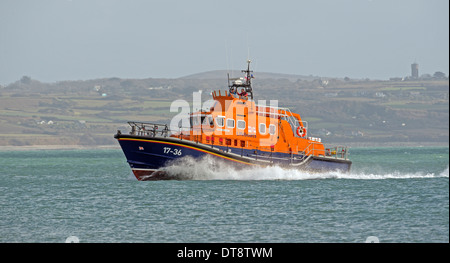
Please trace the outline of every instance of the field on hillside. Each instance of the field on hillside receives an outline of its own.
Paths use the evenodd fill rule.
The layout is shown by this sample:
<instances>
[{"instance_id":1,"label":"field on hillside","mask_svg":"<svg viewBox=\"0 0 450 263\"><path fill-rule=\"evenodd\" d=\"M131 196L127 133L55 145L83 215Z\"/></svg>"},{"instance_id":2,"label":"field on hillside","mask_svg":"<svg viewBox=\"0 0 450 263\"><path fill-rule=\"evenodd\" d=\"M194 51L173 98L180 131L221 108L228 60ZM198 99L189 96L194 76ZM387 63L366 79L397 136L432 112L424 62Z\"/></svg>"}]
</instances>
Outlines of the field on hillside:
<instances>
[{"instance_id":1,"label":"field on hillside","mask_svg":"<svg viewBox=\"0 0 450 263\"><path fill-rule=\"evenodd\" d=\"M183 99L192 104L193 93L202 89L202 102L212 98L208 95L214 90L226 90L227 86L223 79L148 79L136 80L112 78L84 81L67 81L55 83L42 83L36 80L18 81L5 87L0 87L0 146L41 145L112 145L116 143L112 137L118 129L128 131L127 121L135 121L169 123L171 118L178 113L169 111L171 103L178 99ZM313 80L271 79L257 79L253 81L256 100L267 100L276 99L281 107L288 107L294 112L298 112L309 125L309 135L323 138L330 143L355 142L376 144L381 143L433 143L448 142L449 134L449 79L420 81L382 81L329 79L325 82L320 79Z\"/></svg>"},{"instance_id":2,"label":"field on hillside","mask_svg":"<svg viewBox=\"0 0 450 263\"><path fill-rule=\"evenodd\" d=\"M127 98L118 101L112 100L94 93L81 97L76 97L60 94L54 94L35 96L22 96L4 92L0 98L0 126L0 145L40 145L45 144L62 145L66 144L73 145L106 145L114 143L113 135L117 129L127 129L127 121L136 121L155 122L171 118L171 114L168 110L172 101L158 99L150 100L135 100Z\"/></svg>"}]
</instances>

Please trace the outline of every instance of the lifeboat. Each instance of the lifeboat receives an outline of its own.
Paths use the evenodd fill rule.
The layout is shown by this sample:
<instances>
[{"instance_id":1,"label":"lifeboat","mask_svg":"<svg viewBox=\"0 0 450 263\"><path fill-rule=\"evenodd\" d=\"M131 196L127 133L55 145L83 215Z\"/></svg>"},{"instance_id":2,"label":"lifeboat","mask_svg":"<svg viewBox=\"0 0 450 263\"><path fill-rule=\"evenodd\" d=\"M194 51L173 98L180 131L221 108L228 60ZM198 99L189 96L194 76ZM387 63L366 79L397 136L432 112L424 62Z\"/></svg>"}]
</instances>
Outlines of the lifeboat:
<instances>
[{"instance_id":1,"label":"lifeboat","mask_svg":"<svg viewBox=\"0 0 450 263\"><path fill-rule=\"evenodd\" d=\"M222 160L239 168L258 166L271 166L275 165L290 169L296 169L311 172L323 172L332 171L349 172L352 163L348 158L348 148L344 146L325 148L320 138L308 137L308 123L301 118L299 114L293 113L290 109L271 104L259 104L255 102L251 82L253 75L248 61L247 69L242 71L246 76L238 79L228 79L228 90L211 92L215 104L207 110L189 113L189 126L182 129L171 129L168 124L160 124L128 121L131 129L130 133L123 133L119 130L115 136L124 153L131 170L138 180L164 180L173 178L164 171L164 167L184 157L201 158L207 155Z\"/></svg>"}]
</instances>

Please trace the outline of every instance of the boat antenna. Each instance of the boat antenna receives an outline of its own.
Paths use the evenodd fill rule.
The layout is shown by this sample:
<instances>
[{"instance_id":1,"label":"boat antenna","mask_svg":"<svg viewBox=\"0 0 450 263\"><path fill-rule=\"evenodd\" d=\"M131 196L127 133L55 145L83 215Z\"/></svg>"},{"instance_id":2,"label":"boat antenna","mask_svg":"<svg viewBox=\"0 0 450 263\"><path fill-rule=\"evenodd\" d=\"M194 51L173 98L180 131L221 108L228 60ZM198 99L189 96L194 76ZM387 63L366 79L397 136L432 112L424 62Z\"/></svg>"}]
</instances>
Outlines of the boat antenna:
<instances>
[{"instance_id":1,"label":"boat antenna","mask_svg":"<svg viewBox=\"0 0 450 263\"><path fill-rule=\"evenodd\" d=\"M242 70L242 72L246 73L246 82L245 84L246 92L250 93L251 97L252 101L253 99L253 93L251 83L251 78L253 78L253 74L250 73L254 72L250 70L250 65L251 61L249 58L247 61L248 65L247 66L247 70Z\"/></svg>"}]
</instances>

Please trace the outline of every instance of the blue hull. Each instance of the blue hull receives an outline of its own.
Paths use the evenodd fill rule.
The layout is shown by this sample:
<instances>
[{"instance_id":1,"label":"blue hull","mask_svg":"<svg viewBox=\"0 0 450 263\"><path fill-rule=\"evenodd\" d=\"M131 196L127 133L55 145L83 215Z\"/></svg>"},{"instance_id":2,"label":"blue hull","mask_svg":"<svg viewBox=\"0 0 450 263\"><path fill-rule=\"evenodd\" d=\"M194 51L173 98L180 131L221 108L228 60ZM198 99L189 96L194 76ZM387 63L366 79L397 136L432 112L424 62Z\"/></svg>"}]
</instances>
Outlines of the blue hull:
<instances>
[{"instance_id":1,"label":"blue hull","mask_svg":"<svg viewBox=\"0 0 450 263\"><path fill-rule=\"evenodd\" d=\"M118 141L134 174L138 180L152 180L175 179L160 169L177 161L184 157L200 158L207 156L222 160L238 168L253 166L257 165L262 166L276 165L289 168L315 172L337 171L348 172L351 166L351 161L326 157L306 156L298 155L290 156L289 154L275 153L276 152L269 153L261 151L247 150L240 148L221 146L212 146L176 138L166 137L168 138L116 134L115 137Z\"/></svg>"}]
</instances>

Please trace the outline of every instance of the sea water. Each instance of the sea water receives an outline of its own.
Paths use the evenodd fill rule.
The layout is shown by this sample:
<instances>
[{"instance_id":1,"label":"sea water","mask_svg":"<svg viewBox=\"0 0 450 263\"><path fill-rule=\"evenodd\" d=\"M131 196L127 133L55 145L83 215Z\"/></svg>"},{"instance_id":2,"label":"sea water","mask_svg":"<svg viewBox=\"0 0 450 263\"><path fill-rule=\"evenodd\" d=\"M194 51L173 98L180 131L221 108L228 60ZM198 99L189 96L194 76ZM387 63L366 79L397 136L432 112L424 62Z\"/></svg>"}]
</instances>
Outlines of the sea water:
<instances>
[{"instance_id":1,"label":"sea water","mask_svg":"<svg viewBox=\"0 0 450 263\"><path fill-rule=\"evenodd\" d=\"M178 165L165 168L171 173L184 175L183 180L159 181L137 181L132 174L123 154L120 149L96 150L60 150L4 151L0 153L0 242L64 242L68 240L83 242L325 242L363 242L374 238L380 242L449 242L449 147L387 148L351 148L350 155L353 165L350 173L331 173L314 174L274 167L238 170L224 165L211 164L211 160L194 161L189 159Z\"/></svg>"}]
</instances>

